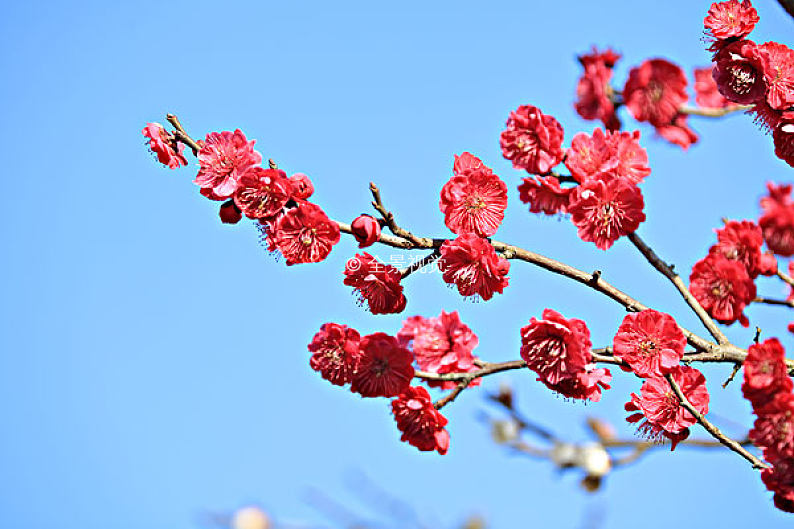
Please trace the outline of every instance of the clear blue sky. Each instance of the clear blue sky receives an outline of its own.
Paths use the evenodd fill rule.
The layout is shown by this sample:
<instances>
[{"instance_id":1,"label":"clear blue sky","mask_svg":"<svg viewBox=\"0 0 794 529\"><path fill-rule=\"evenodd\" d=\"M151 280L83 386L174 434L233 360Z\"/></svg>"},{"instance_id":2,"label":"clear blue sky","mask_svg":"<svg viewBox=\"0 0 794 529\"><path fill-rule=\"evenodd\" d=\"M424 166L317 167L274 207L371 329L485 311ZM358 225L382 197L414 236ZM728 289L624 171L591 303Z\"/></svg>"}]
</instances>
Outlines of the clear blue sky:
<instances>
[{"instance_id":1,"label":"clear blue sky","mask_svg":"<svg viewBox=\"0 0 794 529\"><path fill-rule=\"evenodd\" d=\"M476 415L485 406L483 390L468 392L446 411L453 443L447 457L421 453L400 442L385 400L364 400L327 384L308 368L306 344L324 321L347 322L363 332L396 332L404 316L456 309L481 338L477 353L489 360L518 358L519 328L547 306L589 322L596 345L608 343L624 312L581 286L514 262L509 289L486 304L465 303L434 274L418 274L409 281L404 315L373 317L356 306L340 278L343 264L356 248L346 237L324 264L287 268L266 255L249 223L225 227L191 182L196 167L171 172L153 162L140 133L144 124L174 111L194 135L240 127L286 170L310 174L317 190L314 198L334 218L349 219L368 209L367 181L375 180L402 223L419 233L445 235L437 194L450 174L453 154L469 150L481 156L510 186L510 207L498 236L589 270L602 269L607 279L661 310L682 314L682 305L668 284L639 259L625 240L606 253L579 241L570 222L531 216L518 201L519 174L501 156L497 139L508 113L520 104L533 103L562 121L567 137L595 126L576 117L571 104L579 68L574 56L594 44L613 46L624 54L615 75L622 81L630 67L649 57L665 56L687 69L709 63L700 35L708 2L432 2L221 2L144 1L132 2L18 2L5 4L0 22L0 145L6 194L0 233L3 246L0 324L0 526L10 528L194 528L201 513L226 511L256 501L282 520L323 521L304 499L310 486L344 502L357 502L346 484L357 471L412 505L435 527L452 527L470 513L481 513L496 528L529 527L579 528L601 516L604 527L736 526L781 527L792 519L773 509L770 496L745 462L731 453L656 452L631 469L610 475L604 491L591 497L580 491L573 476L559 478L549 465L508 456L493 445ZM706 252L721 217L756 218L765 180L789 180L792 170L772 156L771 141L741 115L719 121L691 120L703 139L687 153L654 138L646 126L640 126L654 172L643 185L649 218L639 231L663 256L685 271ZM504 376L516 386L524 410L574 439L584 439L583 418L591 413L608 418L631 436L621 407L640 382L621 373L601 404L584 406L558 400L523 371ZM729 367L707 368L714 412L750 426L749 406L739 397L739 384L720 390ZM774 1L760 1L756 40L787 40L794 26ZM749 317L792 349L782 308L751 308ZM729 335L747 345L753 332L732 326ZM779 283L762 279L762 293L784 295ZM680 323L699 329L688 315ZM721 422L735 436L742 429Z\"/></svg>"}]
</instances>

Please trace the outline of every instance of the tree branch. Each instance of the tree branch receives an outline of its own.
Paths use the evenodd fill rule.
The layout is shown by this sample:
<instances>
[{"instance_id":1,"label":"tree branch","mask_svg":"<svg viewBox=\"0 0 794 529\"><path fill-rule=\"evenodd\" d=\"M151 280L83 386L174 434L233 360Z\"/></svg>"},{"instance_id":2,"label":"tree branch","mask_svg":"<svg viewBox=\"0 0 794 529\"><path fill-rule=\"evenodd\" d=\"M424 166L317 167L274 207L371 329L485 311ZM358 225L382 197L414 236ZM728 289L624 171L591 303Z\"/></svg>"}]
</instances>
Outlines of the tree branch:
<instances>
[{"instance_id":1,"label":"tree branch","mask_svg":"<svg viewBox=\"0 0 794 529\"><path fill-rule=\"evenodd\" d=\"M774 299L763 297L757 297L752 301L755 303L774 305L786 306L794 308L794 300L790 300Z\"/></svg>"},{"instance_id":2,"label":"tree branch","mask_svg":"<svg viewBox=\"0 0 794 529\"><path fill-rule=\"evenodd\" d=\"M705 117L722 117L729 114L737 112L746 111L752 108L752 105L732 105L722 108L709 108L685 106L678 109L679 113L683 114L700 116Z\"/></svg>"},{"instance_id":3,"label":"tree branch","mask_svg":"<svg viewBox=\"0 0 794 529\"><path fill-rule=\"evenodd\" d=\"M678 274L675 273L673 266L669 265L659 258L656 254L639 236L636 232L628 234L628 238L653 267L670 280L693 311L698 317L709 332L720 345L725 345L730 343L728 339L710 316L691 293Z\"/></svg>"},{"instance_id":4,"label":"tree branch","mask_svg":"<svg viewBox=\"0 0 794 529\"><path fill-rule=\"evenodd\" d=\"M750 462L755 469L761 469L769 467L765 463L746 450L740 443L728 437L724 434L690 403L672 376L668 374L665 377L684 408L691 413L704 429L722 444L738 454Z\"/></svg>"}]
</instances>

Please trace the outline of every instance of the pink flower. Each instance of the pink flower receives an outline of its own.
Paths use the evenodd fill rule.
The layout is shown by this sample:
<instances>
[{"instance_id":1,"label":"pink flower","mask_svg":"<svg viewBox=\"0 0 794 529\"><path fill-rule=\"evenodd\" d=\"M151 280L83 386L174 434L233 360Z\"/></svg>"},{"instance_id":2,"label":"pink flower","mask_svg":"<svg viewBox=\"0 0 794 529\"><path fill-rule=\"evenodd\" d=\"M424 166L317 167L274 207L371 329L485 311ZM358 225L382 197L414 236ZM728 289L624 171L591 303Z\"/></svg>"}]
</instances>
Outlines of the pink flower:
<instances>
[{"instance_id":1,"label":"pink flower","mask_svg":"<svg viewBox=\"0 0 794 529\"><path fill-rule=\"evenodd\" d=\"M308 346L308 350L313 353L310 359L310 365L312 369L320 373L322 377L335 385L341 386L351 382L359 366L361 354L359 350L360 336L356 330L336 323L324 323Z\"/></svg>"},{"instance_id":2,"label":"pink flower","mask_svg":"<svg viewBox=\"0 0 794 529\"><path fill-rule=\"evenodd\" d=\"M600 119L607 129L617 131L620 127L620 122L616 114L614 104L610 97L611 88L609 84L612 76L612 70L599 61L585 65L585 71L577 83L575 109L582 118L589 120Z\"/></svg>"},{"instance_id":3,"label":"pink flower","mask_svg":"<svg viewBox=\"0 0 794 529\"><path fill-rule=\"evenodd\" d=\"M476 371L475 356L471 353L478 343L478 339L468 326L462 323L457 312L447 313L443 311L439 317L425 318L421 316L414 316L407 319L396 336L400 344L412 351L420 370L438 374ZM457 384L453 381L428 381L429 387L440 387L444 389L453 389ZM481 379L477 379L470 385L479 385Z\"/></svg>"},{"instance_id":4,"label":"pink flower","mask_svg":"<svg viewBox=\"0 0 794 529\"><path fill-rule=\"evenodd\" d=\"M686 103L688 96L686 91L687 79L680 67L664 59L652 59L644 62L630 71L629 76L623 91L623 95L626 106L637 121L647 121L656 127L664 126L670 124L676 116L680 108Z\"/></svg>"},{"instance_id":5,"label":"pink flower","mask_svg":"<svg viewBox=\"0 0 794 529\"><path fill-rule=\"evenodd\" d=\"M552 215L566 212L570 194L572 190L569 188L562 188L557 178L549 176L545 177L532 177L524 178L522 183L518 187L521 202L530 204L530 212L535 213L543 213L548 215Z\"/></svg>"},{"instance_id":6,"label":"pink flower","mask_svg":"<svg viewBox=\"0 0 794 529\"><path fill-rule=\"evenodd\" d=\"M568 208L572 221L578 227L578 235L582 240L593 242L599 249L606 250L621 236L634 232L645 219L643 197L638 187L625 178L614 178L607 181L601 180L590 180L579 186L572 192Z\"/></svg>"},{"instance_id":7,"label":"pink flower","mask_svg":"<svg viewBox=\"0 0 794 529\"><path fill-rule=\"evenodd\" d=\"M293 188L284 171L273 169L265 169L257 166L250 168L240 176L234 198L235 204L248 218L255 219L263 218L268 219L275 217L287 203L291 197Z\"/></svg>"},{"instance_id":8,"label":"pink flower","mask_svg":"<svg viewBox=\"0 0 794 529\"><path fill-rule=\"evenodd\" d=\"M794 104L794 51L782 44L775 42L767 42L757 47L756 51L760 61L767 87L766 100L773 109L786 110Z\"/></svg>"},{"instance_id":9,"label":"pink flower","mask_svg":"<svg viewBox=\"0 0 794 529\"><path fill-rule=\"evenodd\" d=\"M639 396L632 393L631 400L625 404L626 411L637 412L626 418L628 422L635 423L644 419L637 430L652 440L659 440L664 436L672 441L672 449L682 440L687 438L689 434L688 428L697 422L696 418L684 408L667 380L659 375L645 379ZM682 393L697 411L704 415L708 413L709 396L705 384L705 377L696 369L686 366L677 366L670 374L681 389Z\"/></svg>"},{"instance_id":10,"label":"pink flower","mask_svg":"<svg viewBox=\"0 0 794 529\"><path fill-rule=\"evenodd\" d=\"M603 368L596 368L592 363L590 335L586 325L582 320L565 318L560 314L550 309L544 309L541 321L534 318L521 331L522 345L520 355L527 363L527 367L538 374L538 380L552 390L566 397L596 402L601 399L601 389L610 389L611 373Z\"/></svg>"},{"instance_id":11,"label":"pink flower","mask_svg":"<svg viewBox=\"0 0 794 529\"><path fill-rule=\"evenodd\" d=\"M500 142L504 157L512 161L515 168L525 170L532 174L544 175L561 162L563 155L563 151L561 147L564 132L562 127L556 119L549 115L545 115L536 107L529 105L523 105L511 113L507 122L507 129L501 133Z\"/></svg>"},{"instance_id":12,"label":"pink flower","mask_svg":"<svg viewBox=\"0 0 794 529\"><path fill-rule=\"evenodd\" d=\"M745 0L740 3L736 0L729 0L712 4L704 21L705 31L717 40L744 38L752 31L759 20L757 12L752 6L749 0Z\"/></svg>"},{"instance_id":13,"label":"pink flower","mask_svg":"<svg viewBox=\"0 0 794 529\"><path fill-rule=\"evenodd\" d=\"M527 363L527 367L537 373L540 380L551 385L555 385L569 378L575 378L577 373L583 372L592 359L590 333L584 321L577 319L567 319L552 309L545 309L540 320L533 317L527 326L521 328L521 356Z\"/></svg>"},{"instance_id":14,"label":"pink flower","mask_svg":"<svg viewBox=\"0 0 794 529\"><path fill-rule=\"evenodd\" d=\"M783 459L794 459L794 396L789 392L775 394L773 398L763 406L753 409L757 416L753 429L749 432L749 437L753 444L762 448L766 461L777 461Z\"/></svg>"},{"instance_id":15,"label":"pink flower","mask_svg":"<svg viewBox=\"0 0 794 529\"><path fill-rule=\"evenodd\" d=\"M445 217L445 223L450 230L457 234L474 233L483 237L491 236L496 232L504 217L504 212L507 206L507 185L478 159L469 153L465 153L459 157L455 156L454 175L442 188L439 206ZM464 159L459 163L458 158Z\"/></svg>"},{"instance_id":16,"label":"pink flower","mask_svg":"<svg viewBox=\"0 0 794 529\"><path fill-rule=\"evenodd\" d=\"M750 401L754 409L763 406L774 398L776 394L791 392L793 386L785 361L785 351L777 338L770 338L760 343L751 345L748 350L748 354L743 363L744 371L744 379L742 390L744 397Z\"/></svg>"},{"instance_id":17,"label":"pink flower","mask_svg":"<svg viewBox=\"0 0 794 529\"><path fill-rule=\"evenodd\" d=\"M687 122L688 116L684 114L679 114L668 124L655 127L656 132L663 138L668 141L683 148L685 151L691 145L698 141L698 135L688 126Z\"/></svg>"},{"instance_id":18,"label":"pink flower","mask_svg":"<svg viewBox=\"0 0 794 529\"><path fill-rule=\"evenodd\" d=\"M436 451L442 455L446 454L449 446L450 438L448 433L444 427L448 420L435 409L428 393L423 387L408 387L400 396L392 401L392 409L398 428L402 432L401 441L407 442L421 451Z\"/></svg>"},{"instance_id":19,"label":"pink flower","mask_svg":"<svg viewBox=\"0 0 794 529\"><path fill-rule=\"evenodd\" d=\"M401 277L400 273L396 268L381 263L368 253L362 253L349 260L344 271L344 284L353 287L358 294L361 302L366 302L372 314L385 314L402 312L406 305L406 299L403 293L403 287L400 283Z\"/></svg>"},{"instance_id":20,"label":"pink flower","mask_svg":"<svg viewBox=\"0 0 794 529\"><path fill-rule=\"evenodd\" d=\"M744 327L748 326L749 322L742 312L745 306L752 302L756 294L756 288L745 267L739 262L727 259L723 256L718 254L711 254L694 265L690 278L690 290L692 294L708 313L716 320L721 323L730 324L738 320Z\"/></svg>"},{"instance_id":21,"label":"pink flower","mask_svg":"<svg viewBox=\"0 0 794 529\"><path fill-rule=\"evenodd\" d=\"M696 97L696 102L698 106L706 108L723 108L731 105L731 102L721 95L715 82L713 77L714 65L707 67L694 69L694 77L695 81L694 86Z\"/></svg>"},{"instance_id":22,"label":"pink flower","mask_svg":"<svg viewBox=\"0 0 794 529\"><path fill-rule=\"evenodd\" d=\"M730 260L737 261L744 265L751 278L757 277L760 273L761 247L764 241L761 229L753 221L728 221L723 228L717 229L718 243L710 249L710 253L717 253Z\"/></svg>"},{"instance_id":23,"label":"pink flower","mask_svg":"<svg viewBox=\"0 0 794 529\"><path fill-rule=\"evenodd\" d=\"M614 355L629 364L632 371L639 377L661 376L670 372L678 365L683 356L686 343L686 338L672 316L651 309L647 309L640 312L627 315L624 319L618 330L613 342Z\"/></svg>"},{"instance_id":24,"label":"pink flower","mask_svg":"<svg viewBox=\"0 0 794 529\"><path fill-rule=\"evenodd\" d=\"M364 337L360 343L360 363L353 376L351 390L365 397L393 397L398 395L409 388L410 382L414 375L413 357L409 351L401 346L395 338L384 333L378 332Z\"/></svg>"},{"instance_id":25,"label":"pink flower","mask_svg":"<svg viewBox=\"0 0 794 529\"><path fill-rule=\"evenodd\" d=\"M605 132L600 129L595 129L592 136L582 133L575 135L566 154L565 164L571 172L572 176L580 183L593 179L607 180L613 178L625 178L637 184L650 174L651 170L648 164L647 152L639 145L640 131L628 132Z\"/></svg>"},{"instance_id":26,"label":"pink flower","mask_svg":"<svg viewBox=\"0 0 794 529\"><path fill-rule=\"evenodd\" d=\"M381 227L378 221L370 215L362 214L351 222L351 231L359 245L359 249L370 246L380 239L381 231Z\"/></svg>"},{"instance_id":27,"label":"pink flower","mask_svg":"<svg viewBox=\"0 0 794 529\"><path fill-rule=\"evenodd\" d=\"M151 152L155 154L159 162L172 169L176 169L182 165L187 166L188 162L183 153L184 145L176 141L174 137L165 130L163 126L158 123L147 123L143 130L143 134L148 140L148 144Z\"/></svg>"},{"instance_id":28,"label":"pink flower","mask_svg":"<svg viewBox=\"0 0 794 529\"><path fill-rule=\"evenodd\" d=\"M326 258L335 244L340 241L340 231L338 226L334 221L330 220L319 206L305 202L295 207L290 209L276 221L273 233L273 243L286 259L287 265L320 262Z\"/></svg>"},{"instance_id":29,"label":"pink flower","mask_svg":"<svg viewBox=\"0 0 794 529\"><path fill-rule=\"evenodd\" d=\"M458 236L455 240L448 240L444 242L440 249L441 256L438 262L444 281L457 286L459 293L463 296L478 296L487 301L493 297L494 293L502 293L504 288L508 285L509 262L505 258L498 255L492 245L485 239L474 234L469 233Z\"/></svg>"},{"instance_id":30,"label":"pink flower","mask_svg":"<svg viewBox=\"0 0 794 529\"><path fill-rule=\"evenodd\" d=\"M242 131L238 129L233 132L225 131L219 133L215 132L207 134L206 139L198 154L200 169L194 182L202 188L209 188L218 196L224 198L231 196L236 190L240 177L250 168L260 163L262 159L261 155L253 149L255 140L248 142Z\"/></svg>"},{"instance_id":31,"label":"pink flower","mask_svg":"<svg viewBox=\"0 0 794 529\"><path fill-rule=\"evenodd\" d=\"M794 203L790 196L792 189L791 185L780 185L770 182L766 184L770 195L762 198L760 202L763 212L758 223L762 230L765 241L769 249L778 255L786 257L794 255Z\"/></svg>"},{"instance_id":32,"label":"pink flower","mask_svg":"<svg viewBox=\"0 0 794 529\"><path fill-rule=\"evenodd\" d=\"M289 177L289 178L293 191L292 196L297 199L306 200L312 196L314 192L314 187L308 176L302 173L296 173Z\"/></svg>"}]
</instances>

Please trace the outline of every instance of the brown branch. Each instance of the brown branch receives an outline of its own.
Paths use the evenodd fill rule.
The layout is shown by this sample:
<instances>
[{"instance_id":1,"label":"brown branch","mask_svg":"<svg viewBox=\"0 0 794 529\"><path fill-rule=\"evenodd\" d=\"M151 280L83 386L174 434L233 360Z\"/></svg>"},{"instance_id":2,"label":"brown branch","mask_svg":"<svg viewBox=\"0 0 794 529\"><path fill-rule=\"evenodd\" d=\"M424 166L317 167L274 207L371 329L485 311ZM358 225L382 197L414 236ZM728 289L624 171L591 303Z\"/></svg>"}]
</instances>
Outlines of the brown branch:
<instances>
[{"instance_id":1,"label":"brown branch","mask_svg":"<svg viewBox=\"0 0 794 529\"><path fill-rule=\"evenodd\" d=\"M166 118L169 123L175 128L174 135L176 139L191 148L195 157L202 147L188 135L182 126L177 116L171 114L167 114Z\"/></svg>"},{"instance_id":2,"label":"brown branch","mask_svg":"<svg viewBox=\"0 0 794 529\"><path fill-rule=\"evenodd\" d=\"M445 406L455 400L460 394L471 382L475 377L468 376L461 379L461 380L451 392L445 396L437 400L434 404L435 410L441 410Z\"/></svg>"},{"instance_id":3,"label":"brown branch","mask_svg":"<svg viewBox=\"0 0 794 529\"><path fill-rule=\"evenodd\" d=\"M794 308L794 300L789 300L775 299L763 297L756 297L753 301L753 303L769 304L770 305L786 306Z\"/></svg>"},{"instance_id":4,"label":"brown branch","mask_svg":"<svg viewBox=\"0 0 794 529\"><path fill-rule=\"evenodd\" d=\"M401 278L404 278L428 265L436 261L440 257L440 253L438 248L431 253L427 255L421 259L416 261L412 263L407 267L400 271Z\"/></svg>"},{"instance_id":5,"label":"brown branch","mask_svg":"<svg viewBox=\"0 0 794 529\"><path fill-rule=\"evenodd\" d=\"M760 469L767 468L766 464L748 451L738 442L728 437L724 434L690 403L672 376L668 374L665 377L684 408L691 413L704 429L722 444L738 454L750 462L755 469Z\"/></svg>"},{"instance_id":6,"label":"brown branch","mask_svg":"<svg viewBox=\"0 0 794 529\"><path fill-rule=\"evenodd\" d=\"M794 17L794 0L778 0L778 2L785 11L792 17Z\"/></svg>"},{"instance_id":7,"label":"brown branch","mask_svg":"<svg viewBox=\"0 0 794 529\"><path fill-rule=\"evenodd\" d=\"M777 271L776 269L776 275L786 283L792 287L794 287L794 278L783 272L778 269Z\"/></svg>"},{"instance_id":8,"label":"brown branch","mask_svg":"<svg viewBox=\"0 0 794 529\"><path fill-rule=\"evenodd\" d=\"M664 262L639 236L636 232L628 234L628 238L653 267L670 280L693 311L698 317L709 332L720 345L725 345L730 343L728 339L710 316L691 293L678 274L675 273L674 267Z\"/></svg>"},{"instance_id":9,"label":"brown branch","mask_svg":"<svg viewBox=\"0 0 794 529\"><path fill-rule=\"evenodd\" d=\"M426 248L428 244L432 244L432 239L427 239L422 237L418 237L414 235L409 231L402 228L396 223L393 213L385 208L382 202L379 189L374 182L370 182L369 187L373 197L372 205L379 213L382 217L385 223L394 234L401 238L409 240L417 246Z\"/></svg>"},{"instance_id":10,"label":"brown branch","mask_svg":"<svg viewBox=\"0 0 794 529\"><path fill-rule=\"evenodd\" d=\"M700 116L705 117L722 117L729 114L748 110L752 108L752 105L731 105L723 108L711 108L684 106L678 109L679 113L683 114Z\"/></svg>"}]
</instances>

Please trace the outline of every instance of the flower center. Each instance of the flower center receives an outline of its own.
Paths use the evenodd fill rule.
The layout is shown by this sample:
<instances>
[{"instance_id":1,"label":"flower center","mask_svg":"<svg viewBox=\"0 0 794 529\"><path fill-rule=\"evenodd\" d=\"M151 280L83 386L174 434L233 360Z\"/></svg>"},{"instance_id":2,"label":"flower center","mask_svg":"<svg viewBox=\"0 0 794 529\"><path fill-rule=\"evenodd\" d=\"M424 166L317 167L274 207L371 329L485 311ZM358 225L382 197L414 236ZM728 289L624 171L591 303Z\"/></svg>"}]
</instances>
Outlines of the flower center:
<instances>
[{"instance_id":1,"label":"flower center","mask_svg":"<svg viewBox=\"0 0 794 529\"><path fill-rule=\"evenodd\" d=\"M735 62L730 67L731 79L729 84L731 89L738 95L746 95L752 90L756 82L757 76L757 71L749 63L743 62Z\"/></svg>"}]
</instances>

